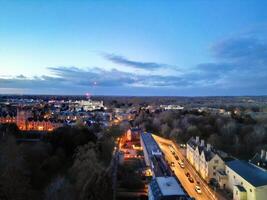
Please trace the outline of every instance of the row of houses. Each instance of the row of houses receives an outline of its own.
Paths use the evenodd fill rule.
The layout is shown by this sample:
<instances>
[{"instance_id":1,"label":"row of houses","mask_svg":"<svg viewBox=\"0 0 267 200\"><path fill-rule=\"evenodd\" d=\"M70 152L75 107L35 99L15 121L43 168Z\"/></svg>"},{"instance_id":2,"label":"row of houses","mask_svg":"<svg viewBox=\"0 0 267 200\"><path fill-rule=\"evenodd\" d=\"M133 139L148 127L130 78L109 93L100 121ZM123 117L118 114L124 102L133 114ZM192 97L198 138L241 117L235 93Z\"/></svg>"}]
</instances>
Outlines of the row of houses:
<instances>
[{"instance_id":1,"label":"row of houses","mask_svg":"<svg viewBox=\"0 0 267 200\"><path fill-rule=\"evenodd\" d=\"M0 118L0 123L4 124L5 123L15 123L18 127L20 130L27 131L31 130L40 131L51 131L57 128L62 126L63 124L62 122L51 119L36 119L32 118L30 113L29 111L21 110L23 111L18 111L16 116L10 115L1 115Z\"/></svg>"},{"instance_id":2,"label":"row of houses","mask_svg":"<svg viewBox=\"0 0 267 200\"><path fill-rule=\"evenodd\" d=\"M194 138L192 137L187 143L186 156L189 161L204 180L209 183L214 181L218 183L219 187L222 189L226 189L232 192L234 200L266 200L267 194L267 172L263 169L252 163L244 161L233 159L229 160L225 153L216 150L209 144L205 144L205 140L200 140L199 137Z\"/></svg>"}]
</instances>

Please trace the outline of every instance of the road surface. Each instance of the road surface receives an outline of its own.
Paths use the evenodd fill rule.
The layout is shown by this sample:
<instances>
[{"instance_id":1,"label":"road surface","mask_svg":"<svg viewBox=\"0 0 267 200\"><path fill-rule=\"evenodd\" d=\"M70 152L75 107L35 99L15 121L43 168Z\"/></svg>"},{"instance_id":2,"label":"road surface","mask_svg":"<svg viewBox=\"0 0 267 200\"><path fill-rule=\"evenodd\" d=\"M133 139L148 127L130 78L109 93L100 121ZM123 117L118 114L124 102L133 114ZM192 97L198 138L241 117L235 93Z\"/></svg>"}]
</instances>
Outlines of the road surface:
<instances>
[{"instance_id":1,"label":"road surface","mask_svg":"<svg viewBox=\"0 0 267 200\"><path fill-rule=\"evenodd\" d=\"M168 140L155 135L153 135L154 138L161 148L161 149L165 155L165 157L168 163L174 162L175 167L171 167L175 173L175 174L180 181L183 186L190 196L195 198L197 200L221 200L221 198L216 197L213 190L210 189L206 182L203 181L196 172L195 170L189 163L184 156L175 145L171 140ZM175 153L179 158L179 160L183 160L184 162L185 167L183 170L178 163L178 160L176 160L169 147L169 145L172 145L174 149ZM201 189L202 194L198 194L195 190L195 185L199 185ZM187 172L189 172L190 176L193 177L194 183L191 183L186 175ZM198 180L199 184L196 183Z\"/></svg>"}]
</instances>

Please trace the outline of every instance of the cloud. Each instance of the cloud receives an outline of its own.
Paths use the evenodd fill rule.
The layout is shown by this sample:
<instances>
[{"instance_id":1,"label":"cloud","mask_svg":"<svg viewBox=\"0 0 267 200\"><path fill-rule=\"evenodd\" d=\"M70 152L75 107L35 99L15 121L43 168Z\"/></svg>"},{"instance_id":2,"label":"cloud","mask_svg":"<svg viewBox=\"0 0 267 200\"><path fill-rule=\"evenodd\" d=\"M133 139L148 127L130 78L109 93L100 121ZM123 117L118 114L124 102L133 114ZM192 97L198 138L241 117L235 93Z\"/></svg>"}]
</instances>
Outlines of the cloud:
<instances>
[{"instance_id":1,"label":"cloud","mask_svg":"<svg viewBox=\"0 0 267 200\"><path fill-rule=\"evenodd\" d=\"M263 85L267 85L267 40L263 38L258 38L254 35L240 35L242 36L230 38L219 41L212 45L211 52L214 57L215 61L211 63L202 63L196 66L192 73L186 75L195 77L199 80L209 82L209 85L215 87L219 90L220 89L226 89L230 91L242 91L247 94L266 94L267 92L266 87L263 87ZM231 93L235 94L234 92Z\"/></svg>"},{"instance_id":2,"label":"cloud","mask_svg":"<svg viewBox=\"0 0 267 200\"><path fill-rule=\"evenodd\" d=\"M15 76L20 79L25 79L26 77L25 76L21 74L22 75Z\"/></svg>"},{"instance_id":3,"label":"cloud","mask_svg":"<svg viewBox=\"0 0 267 200\"><path fill-rule=\"evenodd\" d=\"M55 94L63 92L67 92L78 93L80 94L86 91L94 90L98 93L105 92L115 90L124 90L128 89L128 92L134 88L141 90L145 88L173 88L178 86L176 85L185 85L186 81L176 76L143 75L134 74L134 73L120 71L116 69L109 70L105 70L100 68L92 68L82 69L75 67L49 67L50 73L53 75L49 76L41 76L29 78L23 76L19 76L8 78L0 78L0 82L1 88L16 88L19 90L24 89L33 93L51 93Z\"/></svg>"},{"instance_id":4,"label":"cloud","mask_svg":"<svg viewBox=\"0 0 267 200\"><path fill-rule=\"evenodd\" d=\"M150 62L146 62L136 61L130 60L122 56L117 55L113 54L108 54L104 53L106 54L102 54L104 58L112 62L117 64L131 67L141 69L150 70L154 70L165 67L170 67L170 65L160 63Z\"/></svg>"},{"instance_id":5,"label":"cloud","mask_svg":"<svg viewBox=\"0 0 267 200\"><path fill-rule=\"evenodd\" d=\"M247 61L252 59L254 61L265 61L266 63L267 57L267 48L266 41L261 40L253 37L241 37L239 38L230 38L219 42L212 46L212 50L215 57L219 59L222 59L234 61L240 61L245 60Z\"/></svg>"},{"instance_id":6,"label":"cloud","mask_svg":"<svg viewBox=\"0 0 267 200\"><path fill-rule=\"evenodd\" d=\"M64 66L54 67L49 67L50 76L44 75L29 78L22 75L12 77L0 76L0 92L5 93L10 87L10 91L15 91L31 93L64 94L82 94L89 91L95 94L118 95L267 95L267 39L263 37L258 37L253 34L233 37L218 41L213 44L210 49L213 60L212 62L200 63L192 68L178 71L164 75L161 71L171 66L169 65L152 62L143 62L133 61L121 56L110 54L104 54L105 58L117 64L147 71L147 73L128 72L115 69L108 70L99 67L81 68L75 66L69 67Z\"/></svg>"}]
</instances>

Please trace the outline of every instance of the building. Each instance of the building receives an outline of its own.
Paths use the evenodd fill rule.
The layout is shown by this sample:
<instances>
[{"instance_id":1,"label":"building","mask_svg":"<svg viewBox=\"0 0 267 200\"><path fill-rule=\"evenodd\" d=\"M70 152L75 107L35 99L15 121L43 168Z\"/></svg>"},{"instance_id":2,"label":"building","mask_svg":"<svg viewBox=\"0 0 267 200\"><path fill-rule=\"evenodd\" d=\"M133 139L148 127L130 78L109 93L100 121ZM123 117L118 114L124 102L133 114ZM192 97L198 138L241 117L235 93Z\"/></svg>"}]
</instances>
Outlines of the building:
<instances>
[{"instance_id":1,"label":"building","mask_svg":"<svg viewBox=\"0 0 267 200\"><path fill-rule=\"evenodd\" d=\"M267 153L266 151L262 149L260 153L256 153L250 161L252 163L256 165L265 169L267 169Z\"/></svg>"},{"instance_id":2,"label":"building","mask_svg":"<svg viewBox=\"0 0 267 200\"><path fill-rule=\"evenodd\" d=\"M173 177L157 177L153 179L149 185L148 190L148 199L151 200L184 200L188 199L184 191L178 183L176 179Z\"/></svg>"},{"instance_id":3,"label":"building","mask_svg":"<svg viewBox=\"0 0 267 200\"><path fill-rule=\"evenodd\" d=\"M126 134L127 140L130 141L135 141L140 139L141 129L142 128L132 128L128 130Z\"/></svg>"},{"instance_id":4,"label":"building","mask_svg":"<svg viewBox=\"0 0 267 200\"><path fill-rule=\"evenodd\" d=\"M165 110L182 110L185 108L179 105L160 105L160 109L161 108Z\"/></svg>"},{"instance_id":5,"label":"building","mask_svg":"<svg viewBox=\"0 0 267 200\"><path fill-rule=\"evenodd\" d=\"M51 131L64 125L62 124L64 123L55 120L49 119L34 119L30 110L23 110L17 109L17 112L16 116L6 115L1 115L0 118L0 123L15 123L21 131L28 131L32 130L37 131Z\"/></svg>"},{"instance_id":6,"label":"building","mask_svg":"<svg viewBox=\"0 0 267 200\"><path fill-rule=\"evenodd\" d=\"M192 137L187 143L186 154L186 156L189 161L199 173L203 179L207 181L208 182L212 179L216 179L218 171L224 170L225 168L225 164L221 157L218 154L211 146L210 144L205 145L204 139L200 141L200 140L198 136L195 138Z\"/></svg>"},{"instance_id":7,"label":"building","mask_svg":"<svg viewBox=\"0 0 267 200\"><path fill-rule=\"evenodd\" d=\"M145 161L147 166L152 166L152 164L151 162L154 156L159 156L159 157L163 155L163 154L160 148L150 133L141 133L140 139L141 145L143 149Z\"/></svg>"},{"instance_id":8,"label":"building","mask_svg":"<svg viewBox=\"0 0 267 200\"><path fill-rule=\"evenodd\" d=\"M49 119L37 120L35 120L31 118L29 118L26 122L26 130L30 130L45 131L51 131L62 126L62 122L61 124L60 122Z\"/></svg>"},{"instance_id":9,"label":"building","mask_svg":"<svg viewBox=\"0 0 267 200\"><path fill-rule=\"evenodd\" d=\"M148 191L149 200L189 200L191 199L186 192L178 180L173 174L169 166L165 160L164 155L159 146L154 139L151 133L141 133L140 137L141 145L143 149L145 161L147 166L151 169L153 177L151 183L149 184Z\"/></svg>"},{"instance_id":10,"label":"building","mask_svg":"<svg viewBox=\"0 0 267 200\"><path fill-rule=\"evenodd\" d=\"M233 192L233 199L236 200L266 200L267 198L267 173L264 169L260 168L255 165L245 161L235 160L227 162L226 163L226 172L228 179L226 188Z\"/></svg>"},{"instance_id":11,"label":"building","mask_svg":"<svg viewBox=\"0 0 267 200\"><path fill-rule=\"evenodd\" d=\"M4 114L1 114L0 112L0 124L3 123L3 124L6 123L16 123L16 117L12 115L6 114L8 115Z\"/></svg>"},{"instance_id":12,"label":"building","mask_svg":"<svg viewBox=\"0 0 267 200\"><path fill-rule=\"evenodd\" d=\"M91 111L104 109L105 108L103 102L104 101L94 101L90 99L86 100L76 101L76 102L79 106L81 108L86 111Z\"/></svg>"},{"instance_id":13,"label":"building","mask_svg":"<svg viewBox=\"0 0 267 200\"><path fill-rule=\"evenodd\" d=\"M28 118L32 117L32 114L30 110L23 110L17 109L16 122L17 125L20 130L27 130L27 122Z\"/></svg>"}]
</instances>

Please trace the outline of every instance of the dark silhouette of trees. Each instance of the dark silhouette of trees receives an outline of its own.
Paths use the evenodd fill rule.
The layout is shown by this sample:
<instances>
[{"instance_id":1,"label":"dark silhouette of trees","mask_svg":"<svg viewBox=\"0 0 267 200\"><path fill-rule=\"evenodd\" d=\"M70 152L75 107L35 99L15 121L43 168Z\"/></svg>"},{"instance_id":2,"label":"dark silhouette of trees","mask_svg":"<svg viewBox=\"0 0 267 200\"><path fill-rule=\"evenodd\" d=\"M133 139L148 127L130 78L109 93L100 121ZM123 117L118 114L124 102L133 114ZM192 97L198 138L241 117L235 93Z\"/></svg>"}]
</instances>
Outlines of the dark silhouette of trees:
<instances>
[{"instance_id":1,"label":"dark silhouette of trees","mask_svg":"<svg viewBox=\"0 0 267 200\"><path fill-rule=\"evenodd\" d=\"M31 187L29 183L30 179L29 178L29 172L26 167L25 160L23 156L20 151L19 147L16 143L15 138L11 136L8 136L5 141L1 141L0 150L0 196L2 199L13 200L24 200L30 199L31 195Z\"/></svg>"},{"instance_id":2,"label":"dark silhouette of trees","mask_svg":"<svg viewBox=\"0 0 267 200\"><path fill-rule=\"evenodd\" d=\"M40 141L32 142L17 142L15 137L20 133L15 126L0 126L0 199L6 200L47 199L51 200L64 199L108 199L111 193L110 178L105 171L111 160L114 147L114 139L124 131L123 127L113 127L109 135L106 130L102 130L103 134L102 138L97 138L97 134L98 128L74 127L64 127L57 129L43 137Z\"/></svg>"},{"instance_id":3,"label":"dark silhouette of trees","mask_svg":"<svg viewBox=\"0 0 267 200\"><path fill-rule=\"evenodd\" d=\"M77 128L79 127L69 127L65 126L67 127L62 127L55 130L51 133L50 133L46 136L46 140L52 145L54 149L60 147L65 150L66 156L70 156L73 155L74 151L75 150L77 146L86 144L90 141L91 141L95 143L97 139L97 137L93 129L89 129L85 127Z\"/></svg>"}]
</instances>

